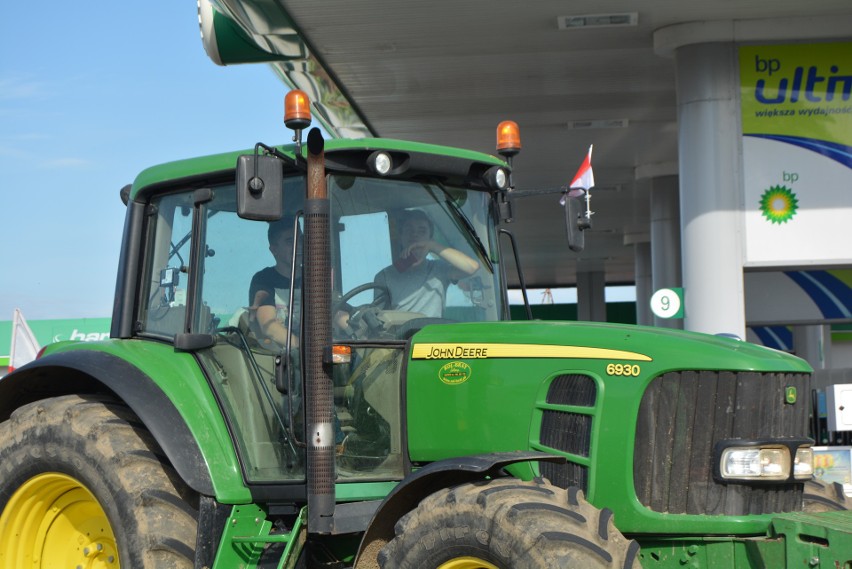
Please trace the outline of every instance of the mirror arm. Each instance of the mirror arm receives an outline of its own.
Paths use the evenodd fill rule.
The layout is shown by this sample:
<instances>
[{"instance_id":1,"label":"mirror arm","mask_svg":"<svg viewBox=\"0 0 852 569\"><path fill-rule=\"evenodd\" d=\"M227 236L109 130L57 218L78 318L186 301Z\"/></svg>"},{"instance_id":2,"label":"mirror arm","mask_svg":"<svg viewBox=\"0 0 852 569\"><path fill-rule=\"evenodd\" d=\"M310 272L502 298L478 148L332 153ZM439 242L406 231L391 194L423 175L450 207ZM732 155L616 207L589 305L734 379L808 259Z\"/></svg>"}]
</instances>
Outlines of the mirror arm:
<instances>
[{"instance_id":1,"label":"mirror arm","mask_svg":"<svg viewBox=\"0 0 852 569\"><path fill-rule=\"evenodd\" d=\"M255 157L257 157L259 153L259 149L263 148L266 153L274 156L280 159L292 167L302 170L306 170L306 162L303 158L300 162L301 154L300 150L296 154L296 159L290 156L281 152L275 148L260 142L255 144ZM257 161L255 161L255 171L257 168Z\"/></svg>"}]
</instances>

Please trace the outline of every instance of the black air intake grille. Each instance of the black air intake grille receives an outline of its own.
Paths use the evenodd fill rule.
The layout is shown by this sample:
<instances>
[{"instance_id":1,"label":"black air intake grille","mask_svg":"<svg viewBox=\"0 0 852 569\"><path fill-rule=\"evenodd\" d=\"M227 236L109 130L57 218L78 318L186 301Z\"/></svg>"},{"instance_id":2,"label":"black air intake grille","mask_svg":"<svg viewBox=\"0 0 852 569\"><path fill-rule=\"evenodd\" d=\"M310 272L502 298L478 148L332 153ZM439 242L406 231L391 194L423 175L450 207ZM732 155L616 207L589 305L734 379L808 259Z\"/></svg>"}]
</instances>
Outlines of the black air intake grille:
<instances>
[{"instance_id":1,"label":"black air intake grille","mask_svg":"<svg viewBox=\"0 0 852 569\"><path fill-rule=\"evenodd\" d=\"M588 458L589 453L592 417L588 415L555 411L544 411L543 414L540 435L540 442L548 447Z\"/></svg>"},{"instance_id":2,"label":"black air intake grille","mask_svg":"<svg viewBox=\"0 0 852 569\"><path fill-rule=\"evenodd\" d=\"M637 495L642 503L657 512L696 514L739 515L794 511L801 509L802 484L753 485L716 483L712 475L713 445L721 439L765 439L807 436L809 376L805 374L786 374L685 371L658 376L649 386L641 402L636 433L634 464L634 482ZM799 400L795 405L785 404L786 386L796 386Z\"/></svg>"},{"instance_id":3,"label":"black air intake grille","mask_svg":"<svg viewBox=\"0 0 852 569\"><path fill-rule=\"evenodd\" d=\"M582 465L570 462L563 464L557 464L545 462L540 463L540 472L543 477L548 479L554 485L562 488L577 487L587 492L587 484L588 468Z\"/></svg>"},{"instance_id":4,"label":"black air intake grille","mask_svg":"<svg viewBox=\"0 0 852 569\"><path fill-rule=\"evenodd\" d=\"M571 375L564 375L556 377L551 384L546 397L546 402L550 404L579 406L586 407L593 407L596 399L596 386L594 380L588 376L584 375L573 374Z\"/></svg>"},{"instance_id":5,"label":"black air intake grille","mask_svg":"<svg viewBox=\"0 0 852 569\"><path fill-rule=\"evenodd\" d=\"M543 409L540 430L540 443L549 449L580 457L589 457L591 445L593 410L596 400L597 385L591 377L579 374L568 374L556 377L550 384L546 398L546 403L551 406L565 406L566 410ZM541 474L557 486L565 488L575 486L587 491L588 479L588 467L571 461L570 455L566 464L540 463ZM575 412L579 408L588 408L588 415L584 412Z\"/></svg>"}]
</instances>

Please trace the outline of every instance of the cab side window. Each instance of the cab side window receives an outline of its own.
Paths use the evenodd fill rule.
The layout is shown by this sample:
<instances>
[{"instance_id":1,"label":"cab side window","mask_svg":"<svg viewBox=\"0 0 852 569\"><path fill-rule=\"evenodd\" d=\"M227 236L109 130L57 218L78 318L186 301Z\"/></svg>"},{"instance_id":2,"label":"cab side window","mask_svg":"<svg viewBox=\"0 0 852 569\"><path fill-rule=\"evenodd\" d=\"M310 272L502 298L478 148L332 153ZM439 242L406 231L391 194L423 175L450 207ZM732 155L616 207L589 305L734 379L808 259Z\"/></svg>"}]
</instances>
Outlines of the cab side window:
<instances>
[{"instance_id":1,"label":"cab side window","mask_svg":"<svg viewBox=\"0 0 852 569\"><path fill-rule=\"evenodd\" d=\"M185 330L190 253L192 246L192 194L185 193L164 196L153 201L149 221L149 235L150 243L145 271L146 286L142 293L140 316L141 332L162 336L171 337Z\"/></svg>"}]
</instances>

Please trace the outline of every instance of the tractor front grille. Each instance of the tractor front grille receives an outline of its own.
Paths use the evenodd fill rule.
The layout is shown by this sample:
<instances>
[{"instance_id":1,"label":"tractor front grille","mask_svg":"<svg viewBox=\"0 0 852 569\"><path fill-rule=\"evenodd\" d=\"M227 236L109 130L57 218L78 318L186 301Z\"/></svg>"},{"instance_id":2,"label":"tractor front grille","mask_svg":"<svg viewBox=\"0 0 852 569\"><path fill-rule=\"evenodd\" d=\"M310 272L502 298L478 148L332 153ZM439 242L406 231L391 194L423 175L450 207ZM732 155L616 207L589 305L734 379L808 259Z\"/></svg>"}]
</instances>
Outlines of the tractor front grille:
<instances>
[{"instance_id":1,"label":"tractor front grille","mask_svg":"<svg viewBox=\"0 0 852 569\"><path fill-rule=\"evenodd\" d=\"M651 382L641 401L636 432L634 463L634 483L637 496L644 505L657 512L693 514L740 515L795 511L801 509L802 484L720 484L713 479L713 450L716 442L725 439L770 439L807 436L809 379L808 374L789 374L746 372L681 371L662 375ZM800 399L794 404L785 404L785 389L795 385Z\"/></svg>"}]
</instances>

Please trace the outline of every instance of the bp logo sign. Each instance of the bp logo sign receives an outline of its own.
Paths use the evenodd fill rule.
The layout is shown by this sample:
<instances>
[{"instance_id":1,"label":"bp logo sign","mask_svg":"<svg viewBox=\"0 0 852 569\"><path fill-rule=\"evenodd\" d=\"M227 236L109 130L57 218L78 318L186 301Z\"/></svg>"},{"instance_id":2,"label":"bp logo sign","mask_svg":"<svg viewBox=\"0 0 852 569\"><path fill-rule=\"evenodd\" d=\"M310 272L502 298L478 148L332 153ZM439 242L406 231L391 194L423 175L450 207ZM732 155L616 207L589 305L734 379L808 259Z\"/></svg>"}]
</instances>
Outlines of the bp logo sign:
<instances>
[{"instance_id":1,"label":"bp logo sign","mask_svg":"<svg viewBox=\"0 0 852 569\"><path fill-rule=\"evenodd\" d=\"M761 195L760 206L762 214L768 221L774 224L781 224L790 221L796 213L798 208L798 200L795 194L784 185L770 187Z\"/></svg>"}]
</instances>

